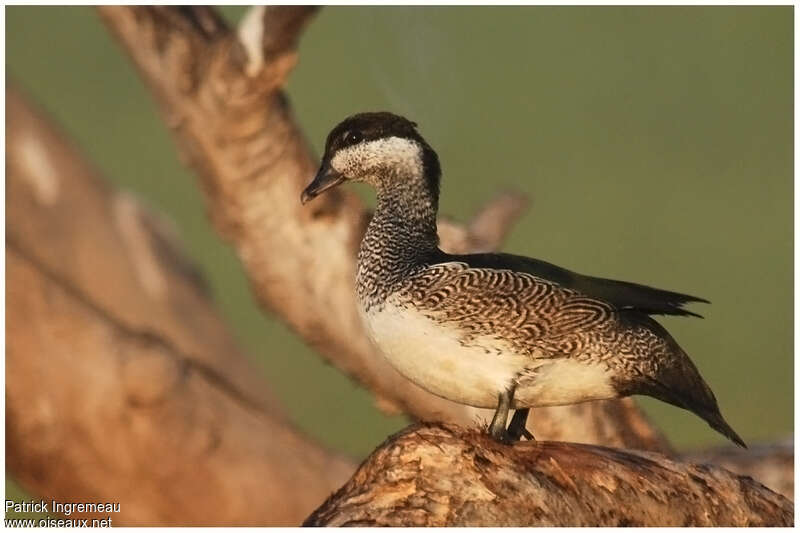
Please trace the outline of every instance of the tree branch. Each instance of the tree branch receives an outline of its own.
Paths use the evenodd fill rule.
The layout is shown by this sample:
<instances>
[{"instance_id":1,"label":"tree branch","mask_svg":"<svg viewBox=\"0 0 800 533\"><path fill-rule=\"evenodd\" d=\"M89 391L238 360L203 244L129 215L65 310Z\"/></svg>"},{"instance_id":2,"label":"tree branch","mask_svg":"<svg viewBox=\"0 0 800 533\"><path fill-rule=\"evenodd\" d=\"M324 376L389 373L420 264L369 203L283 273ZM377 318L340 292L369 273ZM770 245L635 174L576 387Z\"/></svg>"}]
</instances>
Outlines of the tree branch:
<instances>
[{"instance_id":1,"label":"tree branch","mask_svg":"<svg viewBox=\"0 0 800 533\"><path fill-rule=\"evenodd\" d=\"M200 177L215 227L235 246L260 304L276 314L329 361L370 389L382 410L407 413L421 420L450 421L470 425L485 423L492 413L459 405L431 395L398 374L373 348L363 331L354 301L355 255L369 215L355 194L338 188L303 208L298 196L315 171L316 160L292 116L283 87L296 58L294 45L312 9L303 7L256 8L247 15L236 33L219 30L221 23L203 8L145 7L100 7L101 15L153 91L182 152ZM668 449L667 444L630 400L536 410L531 429L540 438L559 438L645 449ZM443 248L465 252L496 248L524 207L517 196L503 196L466 227L445 221L440 225ZM200 19L209 19L208 24L195 23Z\"/></svg>"},{"instance_id":2,"label":"tree branch","mask_svg":"<svg viewBox=\"0 0 800 533\"><path fill-rule=\"evenodd\" d=\"M792 438L788 438L783 441L771 444L764 444L753 446L746 450L738 447L729 446L685 454L682 459L691 462L715 464L738 474L749 476L764 484L772 490L781 494L790 500L794 500L794 443Z\"/></svg>"},{"instance_id":3,"label":"tree branch","mask_svg":"<svg viewBox=\"0 0 800 533\"><path fill-rule=\"evenodd\" d=\"M7 249L6 459L10 473L25 487L42 498L63 501L106 501L122 503L115 523L132 525L159 524L296 524L353 471L351 462L308 440L286 420L279 405L218 318L200 277L179 249L165 222L144 209L132 196L109 189L64 139L9 86L7 90Z\"/></svg>"},{"instance_id":4,"label":"tree branch","mask_svg":"<svg viewBox=\"0 0 800 533\"><path fill-rule=\"evenodd\" d=\"M624 451L602 447L558 442L524 442L511 447L497 443L480 432L460 430L454 426L427 425L408 429L390 438L363 463L352 479L309 517L304 525L317 526L717 526L789 526L793 524L793 503L747 477L737 476L719 467L676 462L656 453Z\"/></svg>"}]
</instances>

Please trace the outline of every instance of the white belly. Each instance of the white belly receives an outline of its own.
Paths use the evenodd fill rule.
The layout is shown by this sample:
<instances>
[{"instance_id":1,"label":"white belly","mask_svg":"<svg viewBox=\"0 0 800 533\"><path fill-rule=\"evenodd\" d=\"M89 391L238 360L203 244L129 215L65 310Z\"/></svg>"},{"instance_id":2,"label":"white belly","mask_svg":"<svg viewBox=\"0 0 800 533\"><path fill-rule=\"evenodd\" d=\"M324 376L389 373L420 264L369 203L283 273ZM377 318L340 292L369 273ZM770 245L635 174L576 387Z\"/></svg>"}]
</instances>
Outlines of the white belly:
<instances>
[{"instance_id":1,"label":"white belly","mask_svg":"<svg viewBox=\"0 0 800 533\"><path fill-rule=\"evenodd\" d=\"M525 375L515 392L514 407L534 407L571 404L591 400L612 398L617 395L611 384L610 375L605 367L559 358L538 359L516 354L504 343L492 338L472 339L467 347L459 342L459 333L455 328L436 323L411 307L403 307L387 302L380 311L374 308L362 316L371 339L396 370L419 386L436 395L460 403L476 407L497 408L498 395L512 386L520 375Z\"/></svg>"},{"instance_id":2,"label":"white belly","mask_svg":"<svg viewBox=\"0 0 800 533\"><path fill-rule=\"evenodd\" d=\"M429 392L456 402L477 407L493 408L497 406L498 394L510 387L529 359L512 353L493 339L485 339L484 344L490 348L489 354L479 340L476 346L463 346L459 341L458 330L436 323L409 307L405 308L387 303L380 311L372 310L362 315L369 334L377 347L400 373ZM502 353L497 353L499 347Z\"/></svg>"},{"instance_id":3,"label":"white belly","mask_svg":"<svg viewBox=\"0 0 800 533\"><path fill-rule=\"evenodd\" d=\"M523 377L515 392L515 404L524 407L538 407L564 405L579 403L587 401L614 398L618 396L612 384L610 371L603 365L584 362L578 362L572 359L558 358L546 362L541 361L534 371L533 378Z\"/></svg>"}]
</instances>

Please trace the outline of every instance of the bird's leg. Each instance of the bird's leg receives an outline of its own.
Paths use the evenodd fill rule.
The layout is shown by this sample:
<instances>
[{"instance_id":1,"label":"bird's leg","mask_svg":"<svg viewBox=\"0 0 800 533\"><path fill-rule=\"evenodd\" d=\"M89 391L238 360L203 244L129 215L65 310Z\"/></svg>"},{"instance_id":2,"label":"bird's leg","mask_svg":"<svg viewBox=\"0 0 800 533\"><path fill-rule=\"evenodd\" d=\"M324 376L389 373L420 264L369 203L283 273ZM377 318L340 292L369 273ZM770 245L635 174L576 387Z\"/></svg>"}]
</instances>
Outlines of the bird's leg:
<instances>
[{"instance_id":1,"label":"bird's leg","mask_svg":"<svg viewBox=\"0 0 800 533\"><path fill-rule=\"evenodd\" d=\"M535 440L532 434L526 429L526 425L530 409L528 408L516 410L508 427L508 436L511 440L516 441L520 440L523 436L530 440Z\"/></svg>"},{"instance_id":2,"label":"bird's leg","mask_svg":"<svg viewBox=\"0 0 800 533\"><path fill-rule=\"evenodd\" d=\"M514 391L514 387L502 392L498 395L498 405L491 423L488 429L489 434L496 440L503 442L509 442L509 435L506 429L506 423L512 400Z\"/></svg>"}]
</instances>

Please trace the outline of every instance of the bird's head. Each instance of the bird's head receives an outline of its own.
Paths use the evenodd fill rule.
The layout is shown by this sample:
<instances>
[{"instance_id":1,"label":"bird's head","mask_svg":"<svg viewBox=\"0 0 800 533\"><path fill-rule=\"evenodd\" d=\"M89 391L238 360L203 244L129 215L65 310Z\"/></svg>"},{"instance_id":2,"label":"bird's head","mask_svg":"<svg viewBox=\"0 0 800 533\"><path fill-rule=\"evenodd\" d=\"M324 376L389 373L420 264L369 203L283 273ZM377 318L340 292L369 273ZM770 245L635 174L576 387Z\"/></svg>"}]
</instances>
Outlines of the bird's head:
<instances>
[{"instance_id":1,"label":"bird's head","mask_svg":"<svg viewBox=\"0 0 800 533\"><path fill-rule=\"evenodd\" d=\"M301 201L305 203L327 190L347 181L365 182L379 190L422 185L438 200L440 169L437 155L416 130L416 124L403 117L387 112L371 112L354 115L341 122L328 135L319 171L313 181L302 193Z\"/></svg>"}]
</instances>

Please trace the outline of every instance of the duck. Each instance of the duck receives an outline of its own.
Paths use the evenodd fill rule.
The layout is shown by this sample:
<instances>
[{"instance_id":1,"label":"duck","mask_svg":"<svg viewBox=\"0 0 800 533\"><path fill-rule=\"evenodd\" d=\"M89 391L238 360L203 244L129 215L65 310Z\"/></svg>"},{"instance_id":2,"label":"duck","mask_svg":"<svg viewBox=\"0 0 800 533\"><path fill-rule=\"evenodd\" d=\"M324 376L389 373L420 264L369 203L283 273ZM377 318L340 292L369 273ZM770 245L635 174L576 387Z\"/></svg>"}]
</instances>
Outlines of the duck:
<instances>
[{"instance_id":1,"label":"duck","mask_svg":"<svg viewBox=\"0 0 800 533\"><path fill-rule=\"evenodd\" d=\"M356 290L357 303L365 330L378 350L400 374L434 395L465 405L495 410L487 431L491 437L506 444L533 437L526 427L531 408L645 395L692 412L739 446L747 446L722 416L715 395L685 351L653 316L701 316L685 307L692 303L708 303L706 299L639 284L583 275L537 259L504 253L450 254L440 249L437 228L441 167L438 155L420 134L416 123L391 112L364 112L347 117L329 132L318 173L300 195L303 204L339 185L350 182L365 183L376 190L376 207L363 237L357 259Z\"/></svg>"}]
</instances>

